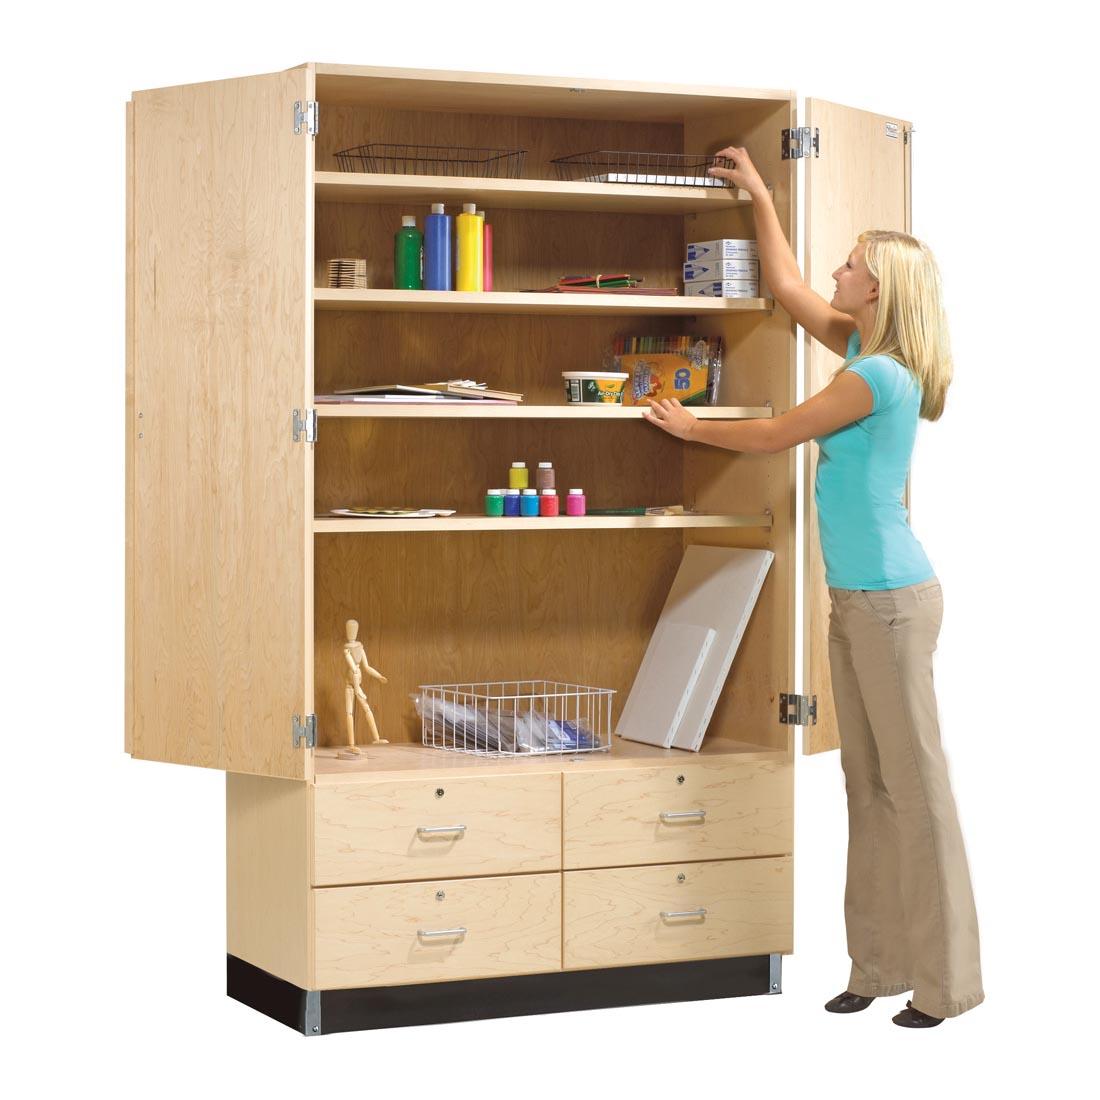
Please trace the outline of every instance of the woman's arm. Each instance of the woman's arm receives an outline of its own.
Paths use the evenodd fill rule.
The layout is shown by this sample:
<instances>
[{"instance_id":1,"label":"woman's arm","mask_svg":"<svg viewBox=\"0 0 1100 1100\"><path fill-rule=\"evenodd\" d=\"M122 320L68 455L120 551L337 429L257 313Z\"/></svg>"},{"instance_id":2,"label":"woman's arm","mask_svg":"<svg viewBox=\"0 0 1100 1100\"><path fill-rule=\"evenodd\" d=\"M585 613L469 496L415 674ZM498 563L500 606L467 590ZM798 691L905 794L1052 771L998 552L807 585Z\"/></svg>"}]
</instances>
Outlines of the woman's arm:
<instances>
[{"instance_id":1,"label":"woman's arm","mask_svg":"<svg viewBox=\"0 0 1100 1100\"><path fill-rule=\"evenodd\" d=\"M650 401L650 409L643 414L643 418L687 442L698 442L731 450L755 453L777 453L832 432L870 414L873 408L873 397L870 387L859 375L845 370L820 392L789 411L775 418L734 421L700 420L676 400Z\"/></svg>"},{"instance_id":2,"label":"woman's arm","mask_svg":"<svg viewBox=\"0 0 1100 1100\"><path fill-rule=\"evenodd\" d=\"M714 155L733 161L733 169L714 167L707 169L710 175L729 180L751 194L762 277L769 286L776 300L805 331L842 358L846 355L849 337L856 327L855 321L848 315L836 310L804 282L795 257L784 235L770 194L745 149L730 146Z\"/></svg>"}]
</instances>

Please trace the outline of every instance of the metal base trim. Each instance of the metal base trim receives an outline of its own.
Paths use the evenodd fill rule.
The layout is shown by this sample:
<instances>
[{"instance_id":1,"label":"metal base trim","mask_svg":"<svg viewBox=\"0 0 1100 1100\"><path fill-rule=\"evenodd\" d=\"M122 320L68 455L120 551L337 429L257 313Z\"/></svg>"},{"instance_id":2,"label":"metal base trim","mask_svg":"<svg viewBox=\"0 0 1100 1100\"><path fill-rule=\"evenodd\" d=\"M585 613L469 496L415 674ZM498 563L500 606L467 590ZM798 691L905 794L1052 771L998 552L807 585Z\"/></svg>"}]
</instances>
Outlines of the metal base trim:
<instances>
[{"instance_id":1,"label":"metal base trim","mask_svg":"<svg viewBox=\"0 0 1100 1100\"><path fill-rule=\"evenodd\" d=\"M227 955L227 995L303 1034L311 1035L660 1003L670 1003L777 993L779 954L492 978L346 990L306 991L232 955Z\"/></svg>"}]
</instances>

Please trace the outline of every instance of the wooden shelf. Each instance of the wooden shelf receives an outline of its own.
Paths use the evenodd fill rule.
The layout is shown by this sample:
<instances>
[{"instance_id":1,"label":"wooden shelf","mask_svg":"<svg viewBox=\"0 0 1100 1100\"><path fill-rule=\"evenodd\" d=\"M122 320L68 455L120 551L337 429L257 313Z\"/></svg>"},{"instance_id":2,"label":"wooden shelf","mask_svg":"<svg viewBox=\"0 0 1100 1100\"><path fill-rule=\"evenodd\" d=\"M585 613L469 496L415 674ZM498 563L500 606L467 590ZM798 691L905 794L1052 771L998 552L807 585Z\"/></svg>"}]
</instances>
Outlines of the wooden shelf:
<instances>
[{"instance_id":1,"label":"wooden shelf","mask_svg":"<svg viewBox=\"0 0 1100 1100\"><path fill-rule=\"evenodd\" d=\"M690 762L721 762L727 760L785 762L788 758L786 752L763 745L716 737L705 737L698 754L626 740L615 733L609 751L556 754L529 754L513 756L485 756L437 749L414 742L398 742L376 746L366 745L362 756L356 760L344 760L337 757L338 747L321 747L315 751L315 783L320 785L360 782L379 774L389 781L396 778L420 778L437 774L484 774L488 772L582 772L604 768L619 769L644 768L672 760Z\"/></svg>"},{"instance_id":2,"label":"wooden shelf","mask_svg":"<svg viewBox=\"0 0 1100 1100\"><path fill-rule=\"evenodd\" d=\"M419 403L367 404L339 404L317 403L315 407L319 418L366 418L487 419L491 420L510 419L613 420L640 420L648 407L605 404L569 405L482 405L470 400L461 404L443 404L435 405ZM756 407L690 406L687 410L700 419L717 420L772 418L775 411L769 406Z\"/></svg>"},{"instance_id":3,"label":"wooden shelf","mask_svg":"<svg viewBox=\"0 0 1100 1100\"><path fill-rule=\"evenodd\" d=\"M773 519L770 514L717 515L713 514L623 516L547 517L493 517L457 514L450 517L399 519L359 519L329 516L314 517L313 529L316 534L337 533L531 531L547 533L566 530L680 528L724 528L753 527L770 528Z\"/></svg>"},{"instance_id":4,"label":"wooden shelf","mask_svg":"<svg viewBox=\"0 0 1100 1100\"><path fill-rule=\"evenodd\" d=\"M752 203L750 194L740 189L714 187L618 184L569 181L451 177L443 176L319 171L315 173L315 195L318 201L372 203L476 203L478 207L604 213L622 213L678 215L729 210Z\"/></svg>"},{"instance_id":5,"label":"wooden shelf","mask_svg":"<svg viewBox=\"0 0 1100 1100\"><path fill-rule=\"evenodd\" d=\"M358 290L334 289L317 287L313 290L316 310L467 313L546 315L694 315L768 311L772 309L772 300L762 298L740 299L699 297L569 293L477 292L378 289Z\"/></svg>"}]
</instances>

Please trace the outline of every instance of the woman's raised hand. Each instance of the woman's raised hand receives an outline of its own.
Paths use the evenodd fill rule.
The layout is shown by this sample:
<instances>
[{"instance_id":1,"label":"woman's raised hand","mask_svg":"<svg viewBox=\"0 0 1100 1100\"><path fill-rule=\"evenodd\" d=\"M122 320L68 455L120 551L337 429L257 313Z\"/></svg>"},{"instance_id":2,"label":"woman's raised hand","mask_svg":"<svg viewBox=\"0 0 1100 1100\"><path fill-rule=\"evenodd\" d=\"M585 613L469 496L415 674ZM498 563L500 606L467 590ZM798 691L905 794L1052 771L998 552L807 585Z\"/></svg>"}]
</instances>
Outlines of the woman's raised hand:
<instances>
[{"instance_id":1,"label":"woman's raised hand","mask_svg":"<svg viewBox=\"0 0 1100 1100\"><path fill-rule=\"evenodd\" d=\"M736 186L749 192L755 196L758 192L767 192L767 188L750 158L745 148L728 146L715 153L715 158L726 159L732 162L733 168L712 166L706 170L709 175L729 180Z\"/></svg>"}]
</instances>

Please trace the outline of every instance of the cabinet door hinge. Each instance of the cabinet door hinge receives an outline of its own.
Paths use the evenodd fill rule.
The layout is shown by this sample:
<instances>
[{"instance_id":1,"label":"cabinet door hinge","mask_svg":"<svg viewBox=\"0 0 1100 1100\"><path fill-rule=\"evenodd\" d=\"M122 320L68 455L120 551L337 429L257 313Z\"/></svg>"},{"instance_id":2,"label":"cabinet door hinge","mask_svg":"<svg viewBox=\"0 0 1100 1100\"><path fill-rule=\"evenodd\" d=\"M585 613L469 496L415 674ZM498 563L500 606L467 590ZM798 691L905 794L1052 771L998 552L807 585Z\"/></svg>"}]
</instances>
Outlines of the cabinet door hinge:
<instances>
[{"instance_id":1,"label":"cabinet door hinge","mask_svg":"<svg viewBox=\"0 0 1100 1100\"><path fill-rule=\"evenodd\" d=\"M812 135L809 126L782 130L782 159L798 159L810 155L811 149L815 157L820 157L820 145L819 128L813 128Z\"/></svg>"},{"instance_id":2,"label":"cabinet door hinge","mask_svg":"<svg viewBox=\"0 0 1100 1100\"><path fill-rule=\"evenodd\" d=\"M292 716L292 740L293 746L296 750L304 739L307 747L316 748L316 714L307 714L303 725L300 716L296 714Z\"/></svg>"},{"instance_id":3,"label":"cabinet door hinge","mask_svg":"<svg viewBox=\"0 0 1100 1100\"><path fill-rule=\"evenodd\" d=\"M317 439L317 415L315 409L307 410L303 419L299 409L294 409L292 417L292 434L294 442L300 442L304 435L304 441L308 443L315 443Z\"/></svg>"},{"instance_id":4,"label":"cabinet door hinge","mask_svg":"<svg viewBox=\"0 0 1100 1100\"><path fill-rule=\"evenodd\" d=\"M780 693L780 714L779 719L781 724L790 724L805 726L817 723L817 697L791 693Z\"/></svg>"},{"instance_id":5,"label":"cabinet door hinge","mask_svg":"<svg viewBox=\"0 0 1100 1100\"><path fill-rule=\"evenodd\" d=\"M319 127L319 107L317 101L307 101L303 109L302 101L294 101L294 134L300 134L304 125L309 135L316 137Z\"/></svg>"}]
</instances>

